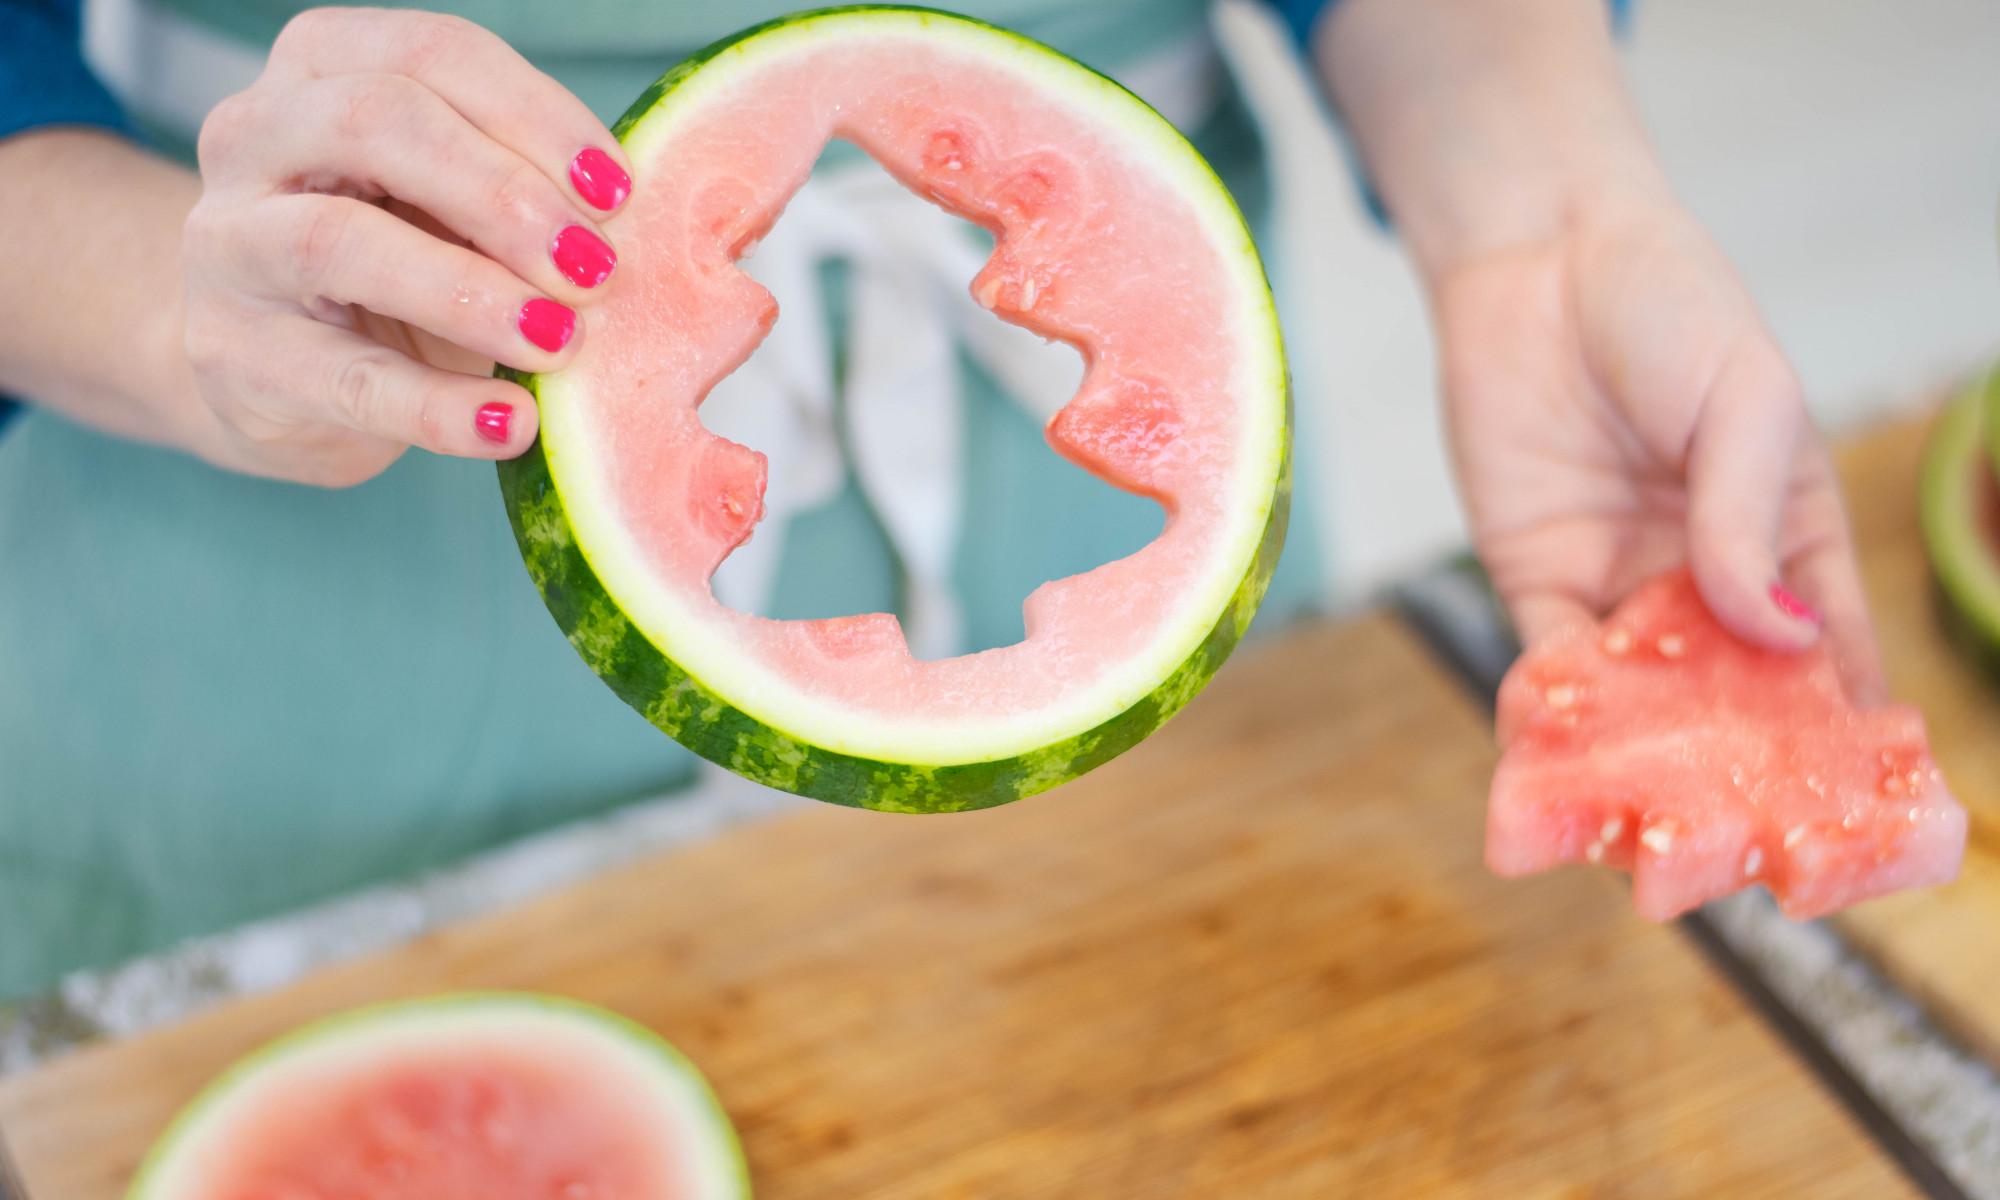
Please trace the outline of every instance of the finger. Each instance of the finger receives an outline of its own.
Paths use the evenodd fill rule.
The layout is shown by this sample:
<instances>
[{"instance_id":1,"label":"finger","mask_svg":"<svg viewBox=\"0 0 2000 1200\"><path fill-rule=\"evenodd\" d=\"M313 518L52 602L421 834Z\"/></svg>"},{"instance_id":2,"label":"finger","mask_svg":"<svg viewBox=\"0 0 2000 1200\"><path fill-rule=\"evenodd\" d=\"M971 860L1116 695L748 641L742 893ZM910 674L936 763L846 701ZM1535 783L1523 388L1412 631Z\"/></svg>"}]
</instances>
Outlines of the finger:
<instances>
[{"instance_id":1,"label":"finger","mask_svg":"<svg viewBox=\"0 0 2000 1200\"><path fill-rule=\"evenodd\" d=\"M343 197L303 194L277 197L254 206L240 238L244 281L254 290L294 301L309 314L324 315L329 307L353 305L413 325L486 358L527 372L556 370L572 358L581 339L575 311L544 296L498 264L468 249L441 241L378 207Z\"/></svg>"},{"instance_id":2,"label":"finger","mask_svg":"<svg viewBox=\"0 0 2000 1200\"><path fill-rule=\"evenodd\" d=\"M1787 519L1785 582L1823 616L1824 627L1851 699L1864 707L1879 705L1889 699L1882 660L1853 547L1851 532L1831 465L1815 437L1801 450L1800 487Z\"/></svg>"},{"instance_id":3,"label":"finger","mask_svg":"<svg viewBox=\"0 0 2000 1200\"><path fill-rule=\"evenodd\" d=\"M358 432L452 456L487 459L513 458L526 450L536 436L539 418L532 398L524 388L505 380L457 373L427 366L358 334L302 318L288 332L284 352L291 363L292 394L284 399L301 414L343 425Z\"/></svg>"},{"instance_id":4,"label":"finger","mask_svg":"<svg viewBox=\"0 0 2000 1200\"><path fill-rule=\"evenodd\" d=\"M353 74L311 81L279 98L270 94L230 102L234 107L207 141L212 178L227 179L247 172L241 162L254 159L258 191L361 193L367 198L385 195L427 213L456 235L545 292L574 305L590 299L588 291L606 279L617 258L599 230L567 195L524 158L486 136L430 89L407 76ZM231 154L226 141L257 147L254 154Z\"/></svg>"},{"instance_id":5,"label":"finger","mask_svg":"<svg viewBox=\"0 0 2000 1200\"><path fill-rule=\"evenodd\" d=\"M1781 584L1775 547L1786 500L1792 489L1797 446L1808 429L1796 379L1775 346L1760 336L1744 342L1727 358L1706 398L1687 458L1689 563L1704 601L1723 625L1747 641L1775 649L1799 649L1817 639L1820 624Z\"/></svg>"},{"instance_id":6,"label":"finger","mask_svg":"<svg viewBox=\"0 0 2000 1200\"><path fill-rule=\"evenodd\" d=\"M629 194L631 165L616 140L580 99L534 67L498 37L465 19L433 13L327 8L302 13L288 24L273 47L271 72L296 77L323 77L349 73L406 75L424 84L494 140L510 147L578 200L604 213L616 209Z\"/></svg>"}]
</instances>

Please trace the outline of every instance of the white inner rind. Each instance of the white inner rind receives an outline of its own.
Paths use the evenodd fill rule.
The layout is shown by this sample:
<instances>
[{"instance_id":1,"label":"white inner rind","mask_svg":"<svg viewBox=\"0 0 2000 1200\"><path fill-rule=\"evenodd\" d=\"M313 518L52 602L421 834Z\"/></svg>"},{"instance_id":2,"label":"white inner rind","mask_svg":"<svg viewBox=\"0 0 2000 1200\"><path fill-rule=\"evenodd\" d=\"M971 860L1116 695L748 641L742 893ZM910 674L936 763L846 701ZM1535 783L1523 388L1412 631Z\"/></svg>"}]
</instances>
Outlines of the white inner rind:
<instances>
[{"instance_id":1,"label":"white inner rind","mask_svg":"<svg viewBox=\"0 0 2000 1200\"><path fill-rule=\"evenodd\" d=\"M1030 41L968 22L905 11L839 13L792 23L731 46L667 94L624 138L629 155L641 168L665 149L679 123L711 106L726 105L753 65L760 72L781 55L825 48L830 39L939 38L1019 77L1024 93L1083 119L1130 153L1132 161L1188 204L1227 273L1229 328L1217 335L1234 343L1239 449L1222 496L1228 517L1211 564L1160 621L1146 649L1100 672L1089 686L1070 689L1054 703L971 721L939 722L922 713L857 717L852 708L809 693L714 632L705 616L659 580L618 510L584 418L590 398L561 373L540 377L543 448L583 554L629 618L665 655L750 717L810 744L868 759L934 765L987 761L1018 755L1089 730L1125 711L1156 690L1206 639L1256 558L1271 512L1285 451L1286 375L1276 316L1256 252L1240 215L1212 171L1165 120L1114 83Z\"/></svg>"},{"instance_id":2,"label":"white inner rind","mask_svg":"<svg viewBox=\"0 0 2000 1200\"><path fill-rule=\"evenodd\" d=\"M132 1200L215 1200L229 1170L245 1154L244 1130L272 1108L295 1104L324 1079L336 1087L367 1075L372 1064L388 1067L459 1045L471 1048L502 1044L562 1050L566 1064L637 1097L653 1114L634 1121L660 1130L654 1149L671 1146L676 1155L672 1168L687 1200L748 1200L749 1190L733 1130L695 1069L663 1042L620 1018L565 1001L530 996L482 995L449 998L361 1011L300 1032L244 1060L211 1085L164 1136L134 1185Z\"/></svg>"}]
</instances>

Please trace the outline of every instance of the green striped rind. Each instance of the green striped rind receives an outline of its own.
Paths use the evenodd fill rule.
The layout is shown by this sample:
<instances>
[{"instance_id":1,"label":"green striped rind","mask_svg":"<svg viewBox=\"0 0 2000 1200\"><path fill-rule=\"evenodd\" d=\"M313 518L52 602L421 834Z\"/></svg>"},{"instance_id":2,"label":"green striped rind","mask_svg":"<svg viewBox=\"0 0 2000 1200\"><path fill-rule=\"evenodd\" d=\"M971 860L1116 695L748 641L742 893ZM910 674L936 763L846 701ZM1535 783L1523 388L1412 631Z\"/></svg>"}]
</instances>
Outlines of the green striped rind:
<instances>
[{"instance_id":1,"label":"green striped rind","mask_svg":"<svg viewBox=\"0 0 2000 1200\"><path fill-rule=\"evenodd\" d=\"M1933 570L1949 607L1947 629L1966 649L2000 670L2000 562L1983 526L1978 472L1994 469L1988 461L2000 453L1993 426L2000 415L2000 372L1985 381L1967 386L1945 412L1926 447L1920 481L1920 519Z\"/></svg>"},{"instance_id":2,"label":"green striped rind","mask_svg":"<svg viewBox=\"0 0 2000 1200\"><path fill-rule=\"evenodd\" d=\"M1258 550L1215 623L1191 653L1153 690L1123 711L1082 733L1010 757L956 764L889 762L846 754L808 742L741 711L678 664L630 620L583 554L539 440L523 457L498 464L503 495L528 571L572 646L622 700L697 754L759 783L832 803L885 811L920 813L962 811L996 806L1055 787L1108 761L1149 736L1203 688L1246 631L1272 576L1284 538L1291 494L1290 395L1280 436L1279 475ZM621 142L684 81L731 47L776 29L846 13L927 13L985 28L1030 45L1038 45L1004 29L942 10L898 5L854 5L793 14L748 28L687 58L647 89L612 127ZM519 383L540 398L539 377L501 367L495 374ZM1190 146L1187 152L1228 204L1226 187ZM1129 90L1095 71L1089 72L1130 96Z\"/></svg>"},{"instance_id":3,"label":"green striped rind","mask_svg":"<svg viewBox=\"0 0 2000 1200\"><path fill-rule=\"evenodd\" d=\"M148 1152L126 1193L126 1200L209 1200L169 1194L161 1183L167 1167L193 1134L202 1133L238 1089L254 1080L284 1070L289 1060L331 1038L363 1036L384 1021L415 1014L447 1014L451 1011L539 1011L577 1018L604 1027L635 1054L656 1060L656 1065L695 1098L711 1149L726 1161L728 1193L713 1200L749 1200L752 1194L748 1166L731 1122L697 1067L676 1048L649 1029L609 1010L556 996L505 992L468 992L371 1005L320 1020L274 1040L231 1066L180 1112Z\"/></svg>"},{"instance_id":4,"label":"green striped rind","mask_svg":"<svg viewBox=\"0 0 2000 1200\"><path fill-rule=\"evenodd\" d=\"M622 700L695 753L759 783L836 804L897 812L948 812L991 807L1045 791L1105 763L1150 735L1203 688L1246 631L1275 568L1284 539L1291 489L1289 432L1287 427L1283 471L1256 558L1203 642L1158 687L1123 712L1086 732L1014 757L952 766L892 763L851 756L803 742L742 712L671 660L633 624L591 567L578 544L538 441L523 457L498 464L503 497L528 571L572 646ZM509 372L507 376L533 389L534 377Z\"/></svg>"},{"instance_id":5,"label":"green striped rind","mask_svg":"<svg viewBox=\"0 0 2000 1200\"><path fill-rule=\"evenodd\" d=\"M621 140L669 93L707 63L738 43L787 26L818 21L828 17L846 14L894 12L937 15L959 23L977 26L1029 44L1040 45L1012 31L963 14L922 6L904 5L857 4L821 8L793 13L753 25L715 42L685 58L646 89L611 127L612 134ZM1139 99L1121 84L1084 64L1076 63L1080 67Z\"/></svg>"}]
</instances>

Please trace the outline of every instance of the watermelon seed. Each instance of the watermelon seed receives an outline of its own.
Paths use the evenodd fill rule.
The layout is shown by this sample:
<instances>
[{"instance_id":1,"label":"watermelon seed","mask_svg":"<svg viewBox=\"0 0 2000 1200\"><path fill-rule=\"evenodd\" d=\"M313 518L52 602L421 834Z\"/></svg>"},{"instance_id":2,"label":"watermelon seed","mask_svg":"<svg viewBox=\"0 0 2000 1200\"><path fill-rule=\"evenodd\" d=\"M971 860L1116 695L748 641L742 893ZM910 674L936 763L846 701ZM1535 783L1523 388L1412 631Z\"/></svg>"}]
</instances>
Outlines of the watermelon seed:
<instances>
[{"instance_id":1,"label":"watermelon seed","mask_svg":"<svg viewBox=\"0 0 2000 1200\"><path fill-rule=\"evenodd\" d=\"M1563 709L1570 707L1577 700L1577 689L1571 684L1558 684L1547 689L1545 696L1548 703L1554 708Z\"/></svg>"},{"instance_id":2,"label":"watermelon seed","mask_svg":"<svg viewBox=\"0 0 2000 1200\"><path fill-rule=\"evenodd\" d=\"M1679 635L1670 634L1661 636L1657 642L1658 651L1663 656L1669 658L1680 658L1685 652L1685 639Z\"/></svg>"},{"instance_id":3,"label":"watermelon seed","mask_svg":"<svg viewBox=\"0 0 2000 1200\"><path fill-rule=\"evenodd\" d=\"M1603 642L1603 647L1607 653L1616 656L1624 655L1633 647L1633 637L1629 631L1622 629L1616 629L1607 634Z\"/></svg>"},{"instance_id":4,"label":"watermelon seed","mask_svg":"<svg viewBox=\"0 0 2000 1200\"><path fill-rule=\"evenodd\" d=\"M1907 789L1904 781L1900 775L1892 773L1885 777L1881 784L1882 790L1892 796L1901 794Z\"/></svg>"},{"instance_id":5,"label":"watermelon seed","mask_svg":"<svg viewBox=\"0 0 2000 1200\"><path fill-rule=\"evenodd\" d=\"M1624 821L1622 817L1614 817L1605 821L1600 831L1600 841L1607 843L1616 841L1622 833Z\"/></svg>"},{"instance_id":6,"label":"watermelon seed","mask_svg":"<svg viewBox=\"0 0 2000 1200\"><path fill-rule=\"evenodd\" d=\"M1025 280L1021 286L1020 299L1020 306L1022 310L1028 310L1033 308L1037 293L1037 282L1032 276Z\"/></svg>"},{"instance_id":7,"label":"watermelon seed","mask_svg":"<svg viewBox=\"0 0 2000 1200\"><path fill-rule=\"evenodd\" d=\"M949 160L944 164L947 170L958 171L963 168L963 163L957 159L955 158Z\"/></svg>"},{"instance_id":8,"label":"watermelon seed","mask_svg":"<svg viewBox=\"0 0 2000 1200\"><path fill-rule=\"evenodd\" d=\"M1585 854L1586 859L1593 864L1602 862L1607 846L1602 842L1593 842L1586 847Z\"/></svg>"},{"instance_id":9,"label":"watermelon seed","mask_svg":"<svg viewBox=\"0 0 2000 1200\"><path fill-rule=\"evenodd\" d=\"M1663 823L1647 829L1640 834L1640 842L1657 856L1664 856L1670 852L1674 841L1674 833L1671 826Z\"/></svg>"},{"instance_id":10,"label":"watermelon seed","mask_svg":"<svg viewBox=\"0 0 2000 1200\"><path fill-rule=\"evenodd\" d=\"M1793 850L1804 837L1807 831L1805 825L1799 825L1789 829L1782 844L1787 851Z\"/></svg>"},{"instance_id":11,"label":"watermelon seed","mask_svg":"<svg viewBox=\"0 0 2000 1200\"><path fill-rule=\"evenodd\" d=\"M1763 863L1762 849L1753 845L1749 850L1745 858L1743 871L1746 877L1753 877L1757 875Z\"/></svg>"}]
</instances>

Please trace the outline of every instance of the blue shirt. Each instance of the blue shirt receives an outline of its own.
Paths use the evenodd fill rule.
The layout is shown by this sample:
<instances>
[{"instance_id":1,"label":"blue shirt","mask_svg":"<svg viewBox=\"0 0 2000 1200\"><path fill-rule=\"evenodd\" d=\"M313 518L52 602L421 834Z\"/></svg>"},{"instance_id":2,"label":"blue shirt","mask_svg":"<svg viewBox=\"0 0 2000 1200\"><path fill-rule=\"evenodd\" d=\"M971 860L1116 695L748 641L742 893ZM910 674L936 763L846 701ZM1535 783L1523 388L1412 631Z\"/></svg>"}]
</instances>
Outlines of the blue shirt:
<instances>
[{"instance_id":1,"label":"blue shirt","mask_svg":"<svg viewBox=\"0 0 2000 1200\"><path fill-rule=\"evenodd\" d=\"M125 130L125 120L116 102L88 69L82 57L80 42L80 0L0 0L0 139L29 129L54 125L86 125ZM0 395L0 429L4 429L17 405Z\"/></svg>"}]
</instances>

